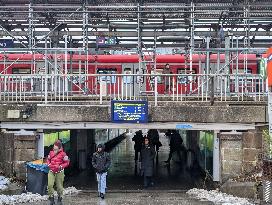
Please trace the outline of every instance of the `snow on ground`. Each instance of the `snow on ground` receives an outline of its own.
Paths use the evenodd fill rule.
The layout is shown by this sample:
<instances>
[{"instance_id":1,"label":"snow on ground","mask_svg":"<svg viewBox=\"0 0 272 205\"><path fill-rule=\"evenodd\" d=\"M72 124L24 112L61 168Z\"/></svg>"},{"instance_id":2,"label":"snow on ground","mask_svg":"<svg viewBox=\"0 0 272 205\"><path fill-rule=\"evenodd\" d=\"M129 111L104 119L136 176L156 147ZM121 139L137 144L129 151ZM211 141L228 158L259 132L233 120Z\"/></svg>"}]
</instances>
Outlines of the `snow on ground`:
<instances>
[{"instance_id":1,"label":"snow on ground","mask_svg":"<svg viewBox=\"0 0 272 205\"><path fill-rule=\"evenodd\" d=\"M43 201L48 200L48 195L42 196L38 194L26 193L24 193L20 195L11 195L13 196L5 195L0 195L0 205L11 205L19 203L29 203ZM64 190L64 195L68 195L77 194L79 193L79 189L78 191L75 187L69 187L65 189ZM55 194L56 196L56 193Z\"/></svg>"},{"instance_id":2,"label":"snow on ground","mask_svg":"<svg viewBox=\"0 0 272 205\"><path fill-rule=\"evenodd\" d=\"M212 190L210 191L202 189L197 189L195 188L188 191L186 193L200 200L206 200L216 203L214 204L227 205L254 205L248 199L236 197L220 192L216 190Z\"/></svg>"},{"instance_id":3,"label":"snow on ground","mask_svg":"<svg viewBox=\"0 0 272 205\"><path fill-rule=\"evenodd\" d=\"M0 190L2 190L6 189L8 184L10 183L9 179L5 178L4 176L0 176Z\"/></svg>"}]
</instances>

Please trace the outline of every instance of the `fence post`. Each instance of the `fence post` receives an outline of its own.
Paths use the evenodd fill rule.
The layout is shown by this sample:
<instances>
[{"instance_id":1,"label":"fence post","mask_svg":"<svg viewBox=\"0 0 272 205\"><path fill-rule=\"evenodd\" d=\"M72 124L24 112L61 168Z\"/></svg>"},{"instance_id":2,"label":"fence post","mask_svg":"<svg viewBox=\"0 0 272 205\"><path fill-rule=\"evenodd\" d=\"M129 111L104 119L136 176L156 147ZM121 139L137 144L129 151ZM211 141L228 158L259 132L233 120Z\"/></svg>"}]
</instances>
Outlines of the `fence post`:
<instances>
[{"instance_id":1,"label":"fence post","mask_svg":"<svg viewBox=\"0 0 272 205\"><path fill-rule=\"evenodd\" d=\"M102 93L102 80L101 76L99 80L100 82L100 93L99 91L100 99L100 104L102 104L102 99L103 101L102 96L103 98Z\"/></svg>"},{"instance_id":2,"label":"fence post","mask_svg":"<svg viewBox=\"0 0 272 205\"><path fill-rule=\"evenodd\" d=\"M209 91L210 95L210 102L212 106L214 103L214 76L211 76L209 84L210 88L209 89L210 93Z\"/></svg>"},{"instance_id":3,"label":"fence post","mask_svg":"<svg viewBox=\"0 0 272 205\"><path fill-rule=\"evenodd\" d=\"M155 76L154 82L155 80L154 84L155 88L154 87L155 97L155 106L157 106L157 99L158 95L157 88L157 76Z\"/></svg>"}]
</instances>

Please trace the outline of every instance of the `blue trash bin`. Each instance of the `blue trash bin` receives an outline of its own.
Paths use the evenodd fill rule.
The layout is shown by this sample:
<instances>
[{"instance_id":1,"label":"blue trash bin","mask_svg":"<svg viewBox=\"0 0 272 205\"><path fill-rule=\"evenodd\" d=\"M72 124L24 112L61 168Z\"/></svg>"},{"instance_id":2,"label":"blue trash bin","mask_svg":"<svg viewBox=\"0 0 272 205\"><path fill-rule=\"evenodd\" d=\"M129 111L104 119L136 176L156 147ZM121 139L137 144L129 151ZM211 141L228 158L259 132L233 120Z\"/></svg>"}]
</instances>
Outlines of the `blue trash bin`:
<instances>
[{"instance_id":1,"label":"blue trash bin","mask_svg":"<svg viewBox=\"0 0 272 205\"><path fill-rule=\"evenodd\" d=\"M45 164L34 164L30 162L26 164L27 170L27 175L26 190L29 192L36 193L42 195L46 195L47 193L47 187L48 181L47 174L48 176L49 167Z\"/></svg>"}]
</instances>

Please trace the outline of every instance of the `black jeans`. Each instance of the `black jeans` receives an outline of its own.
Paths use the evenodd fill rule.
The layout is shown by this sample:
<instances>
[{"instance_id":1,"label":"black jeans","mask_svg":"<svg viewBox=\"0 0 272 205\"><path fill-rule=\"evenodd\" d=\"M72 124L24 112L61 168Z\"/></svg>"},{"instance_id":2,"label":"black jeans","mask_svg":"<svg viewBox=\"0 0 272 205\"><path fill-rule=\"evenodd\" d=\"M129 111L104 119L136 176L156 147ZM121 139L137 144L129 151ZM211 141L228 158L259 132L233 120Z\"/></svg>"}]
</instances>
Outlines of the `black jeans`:
<instances>
[{"instance_id":1,"label":"black jeans","mask_svg":"<svg viewBox=\"0 0 272 205\"><path fill-rule=\"evenodd\" d=\"M150 176L144 176L144 187L149 187L153 182L152 177Z\"/></svg>"},{"instance_id":2,"label":"black jeans","mask_svg":"<svg viewBox=\"0 0 272 205\"><path fill-rule=\"evenodd\" d=\"M134 160L137 161L138 161L139 155L141 152L141 150L135 149L135 156Z\"/></svg>"},{"instance_id":3,"label":"black jeans","mask_svg":"<svg viewBox=\"0 0 272 205\"><path fill-rule=\"evenodd\" d=\"M180 154L181 150L179 149L171 149L170 147L170 151L169 156L167 161L170 162L171 159L174 152L177 152L178 156L180 161L182 161L181 152Z\"/></svg>"}]
</instances>

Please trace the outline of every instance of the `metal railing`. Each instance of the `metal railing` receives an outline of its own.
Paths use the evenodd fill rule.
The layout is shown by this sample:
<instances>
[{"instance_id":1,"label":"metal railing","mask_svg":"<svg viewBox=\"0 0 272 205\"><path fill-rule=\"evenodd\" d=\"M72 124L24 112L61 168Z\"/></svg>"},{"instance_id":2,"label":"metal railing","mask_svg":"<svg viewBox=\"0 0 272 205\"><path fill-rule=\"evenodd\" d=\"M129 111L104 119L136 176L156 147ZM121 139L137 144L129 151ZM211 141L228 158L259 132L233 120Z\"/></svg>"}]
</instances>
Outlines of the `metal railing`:
<instances>
[{"instance_id":1,"label":"metal railing","mask_svg":"<svg viewBox=\"0 0 272 205\"><path fill-rule=\"evenodd\" d=\"M70 74L66 75L62 74L33 74L29 75L17 74L4 74L0 76L0 102L40 102L44 103L57 102L71 102L75 101L92 102L96 102L101 105L104 101L117 100L136 100L147 99L155 102L155 106L160 101L190 101L194 100L199 101L265 101L267 94L266 81L261 75L255 74L232 74L228 75L222 74L126 74L110 74L106 75L94 74Z\"/></svg>"}]
</instances>

